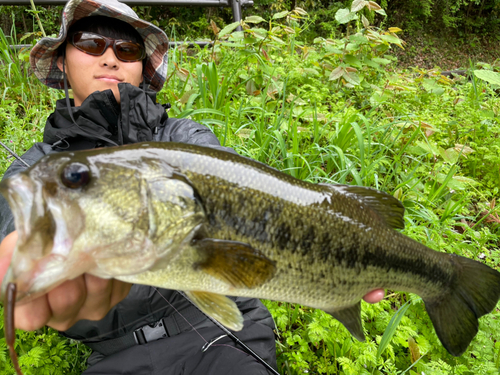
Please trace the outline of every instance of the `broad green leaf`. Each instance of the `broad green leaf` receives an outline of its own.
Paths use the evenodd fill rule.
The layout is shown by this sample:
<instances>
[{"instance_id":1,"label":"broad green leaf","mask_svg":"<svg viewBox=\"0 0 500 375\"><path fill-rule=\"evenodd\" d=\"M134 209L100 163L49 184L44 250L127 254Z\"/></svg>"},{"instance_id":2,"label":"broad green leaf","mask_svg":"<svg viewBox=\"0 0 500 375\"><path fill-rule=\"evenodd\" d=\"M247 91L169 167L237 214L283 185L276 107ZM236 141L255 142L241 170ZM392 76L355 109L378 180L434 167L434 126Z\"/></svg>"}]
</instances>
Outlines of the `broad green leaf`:
<instances>
[{"instance_id":1,"label":"broad green leaf","mask_svg":"<svg viewBox=\"0 0 500 375\"><path fill-rule=\"evenodd\" d=\"M463 176L454 176L453 179L460 182L464 184L468 184L474 186L479 184L479 182L471 178L470 178Z\"/></svg>"},{"instance_id":2,"label":"broad green leaf","mask_svg":"<svg viewBox=\"0 0 500 375\"><path fill-rule=\"evenodd\" d=\"M459 144L455 144L455 150L456 150L464 155L467 155L472 153L475 152L471 147Z\"/></svg>"},{"instance_id":3,"label":"broad green leaf","mask_svg":"<svg viewBox=\"0 0 500 375\"><path fill-rule=\"evenodd\" d=\"M303 9L299 7L296 7L294 10L297 14L305 16L309 14Z\"/></svg>"},{"instance_id":4,"label":"broad green leaf","mask_svg":"<svg viewBox=\"0 0 500 375\"><path fill-rule=\"evenodd\" d=\"M353 55L349 54L344 56L344 60L347 64L352 65L357 67L361 67L362 65L361 61Z\"/></svg>"},{"instance_id":5,"label":"broad green leaf","mask_svg":"<svg viewBox=\"0 0 500 375\"><path fill-rule=\"evenodd\" d=\"M424 79L422 85L426 91L436 95L440 95L444 93L444 89L437 84L434 80L430 79Z\"/></svg>"},{"instance_id":6,"label":"broad green leaf","mask_svg":"<svg viewBox=\"0 0 500 375\"><path fill-rule=\"evenodd\" d=\"M362 16L362 22L364 27L367 28L371 25L370 24L367 18L363 15Z\"/></svg>"},{"instance_id":7,"label":"broad green leaf","mask_svg":"<svg viewBox=\"0 0 500 375\"><path fill-rule=\"evenodd\" d=\"M455 148L450 148L445 150L441 148L439 149L441 157L447 162L451 164L455 164L458 160L459 158L459 154Z\"/></svg>"},{"instance_id":8,"label":"broad green leaf","mask_svg":"<svg viewBox=\"0 0 500 375\"><path fill-rule=\"evenodd\" d=\"M225 35L230 33L236 29L240 24L239 20L238 22L234 22L228 25L221 30L218 35L219 38Z\"/></svg>"},{"instance_id":9,"label":"broad green leaf","mask_svg":"<svg viewBox=\"0 0 500 375\"><path fill-rule=\"evenodd\" d=\"M355 72L347 72L347 70L343 76L343 77L347 82L355 86L360 84L360 79L359 75Z\"/></svg>"},{"instance_id":10,"label":"broad green leaf","mask_svg":"<svg viewBox=\"0 0 500 375\"><path fill-rule=\"evenodd\" d=\"M373 93L371 97L370 98L370 103L375 106L379 105L383 103L388 100L391 96L390 92L387 92L387 91L382 94L377 92Z\"/></svg>"},{"instance_id":11,"label":"broad green leaf","mask_svg":"<svg viewBox=\"0 0 500 375\"><path fill-rule=\"evenodd\" d=\"M357 43L348 43L345 49L350 52L353 51L357 51L362 47Z\"/></svg>"},{"instance_id":12,"label":"broad green leaf","mask_svg":"<svg viewBox=\"0 0 500 375\"><path fill-rule=\"evenodd\" d=\"M382 9L379 4L373 1L368 1L367 4L368 9L371 10L376 10L374 11L380 10Z\"/></svg>"},{"instance_id":13,"label":"broad green leaf","mask_svg":"<svg viewBox=\"0 0 500 375\"><path fill-rule=\"evenodd\" d=\"M234 32L229 36L228 40L235 42L237 41L241 41L245 36L243 31L236 31L238 32Z\"/></svg>"},{"instance_id":14,"label":"broad green leaf","mask_svg":"<svg viewBox=\"0 0 500 375\"><path fill-rule=\"evenodd\" d=\"M248 36L248 35L244 38L243 42L247 44L253 44L257 42L257 38L252 36Z\"/></svg>"},{"instance_id":15,"label":"broad green leaf","mask_svg":"<svg viewBox=\"0 0 500 375\"><path fill-rule=\"evenodd\" d=\"M380 65L374 61L372 60L374 59L365 58L362 63L368 66L376 69L380 68Z\"/></svg>"},{"instance_id":16,"label":"broad green leaf","mask_svg":"<svg viewBox=\"0 0 500 375\"><path fill-rule=\"evenodd\" d=\"M387 15L384 9L378 9L380 10L375 10L375 12L384 16L388 16Z\"/></svg>"},{"instance_id":17,"label":"broad green leaf","mask_svg":"<svg viewBox=\"0 0 500 375\"><path fill-rule=\"evenodd\" d=\"M289 11L284 11L277 13L273 15L272 19L278 19L283 18L288 15Z\"/></svg>"},{"instance_id":18,"label":"broad green leaf","mask_svg":"<svg viewBox=\"0 0 500 375\"><path fill-rule=\"evenodd\" d=\"M330 75L329 80L336 80L343 76L344 72L343 68L340 66L338 67L332 71Z\"/></svg>"},{"instance_id":19,"label":"broad green leaf","mask_svg":"<svg viewBox=\"0 0 500 375\"><path fill-rule=\"evenodd\" d=\"M254 33L258 35L258 36L267 37L268 31L266 29L260 28L254 28L256 29L251 29Z\"/></svg>"},{"instance_id":20,"label":"broad green leaf","mask_svg":"<svg viewBox=\"0 0 500 375\"><path fill-rule=\"evenodd\" d=\"M363 44L364 43L368 43L368 39L364 36L359 34L355 34L350 36L349 39L351 42L355 42Z\"/></svg>"},{"instance_id":21,"label":"broad green leaf","mask_svg":"<svg viewBox=\"0 0 500 375\"><path fill-rule=\"evenodd\" d=\"M287 43L285 42L281 39L273 35L270 35L269 38L279 43L280 44L284 45Z\"/></svg>"},{"instance_id":22,"label":"broad green leaf","mask_svg":"<svg viewBox=\"0 0 500 375\"><path fill-rule=\"evenodd\" d=\"M255 95L255 94L258 90L254 81L255 80L248 80L246 84L246 90L248 95Z\"/></svg>"},{"instance_id":23,"label":"broad green leaf","mask_svg":"<svg viewBox=\"0 0 500 375\"><path fill-rule=\"evenodd\" d=\"M357 12L366 6L367 2L364 0L354 0L351 6L351 12Z\"/></svg>"},{"instance_id":24,"label":"broad green leaf","mask_svg":"<svg viewBox=\"0 0 500 375\"><path fill-rule=\"evenodd\" d=\"M438 183L443 184L441 191L445 186L449 189L458 190L464 190L466 187L464 183L462 181L455 179L453 175L452 176L441 173L438 173L435 178ZM439 196L439 194L434 194L433 197L435 197Z\"/></svg>"},{"instance_id":25,"label":"broad green leaf","mask_svg":"<svg viewBox=\"0 0 500 375\"><path fill-rule=\"evenodd\" d=\"M437 146L433 144L428 143L423 141L419 141L415 143L417 144L416 145L427 152L428 153L430 153L434 155L438 155L440 154Z\"/></svg>"},{"instance_id":26,"label":"broad green leaf","mask_svg":"<svg viewBox=\"0 0 500 375\"><path fill-rule=\"evenodd\" d=\"M256 24L257 23L266 22L266 20L259 16L248 16L250 17L246 17L244 21L247 23L252 23Z\"/></svg>"},{"instance_id":27,"label":"broad green leaf","mask_svg":"<svg viewBox=\"0 0 500 375\"><path fill-rule=\"evenodd\" d=\"M344 24L349 22L352 20L358 19L358 16L354 13L350 12L349 10L344 8L345 9L340 9L336 12L335 17L335 18L340 24Z\"/></svg>"},{"instance_id":28,"label":"broad green leaf","mask_svg":"<svg viewBox=\"0 0 500 375\"><path fill-rule=\"evenodd\" d=\"M343 51L337 48L332 48L334 47L327 46L326 49L329 53L330 54L332 54L343 55Z\"/></svg>"},{"instance_id":29,"label":"broad green leaf","mask_svg":"<svg viewBox=\"0 0 500 375\"><path fill-rule=\"evenodd\" d=\"M369 40L376 40L380 39L380 35L379 33L375 31L370 29L371 30L368 30L366 35L371 39Z\"/></svg>"},{"instance_id":30,"label":"broad green leaf","mask_svg":"<svg viewBox=\"0 0 500 375\"><path fill-rule=\"evenodd\" d=\"M387 60L389 59L374 57L376 58L372 58L373 61L380 64L385 65L389 64L390 62L391 64L391 60Z\"/></svg>"},{"instance_id":31,"label":"broad green leaf","mask_svg":"<svg viewBox=\"0 0 500 375\"><path fill-rule=\"evenodd\" d=\"M401 44L401 40L397 37L392 35L381 35L381 39L389 43L397 44L399 45Z\"/></svg>"},{"instance_id":32,"label":"broad green leaf","mask_svg":"<svg viewBox=\"0 0 500 375\"><path fill-rule=\"evenodd\" d=\"M474 75L478 78L483 80L489 83L497 85L500 85L500 73L488 70L474 70Z\"/></svg>"}]
</instances>

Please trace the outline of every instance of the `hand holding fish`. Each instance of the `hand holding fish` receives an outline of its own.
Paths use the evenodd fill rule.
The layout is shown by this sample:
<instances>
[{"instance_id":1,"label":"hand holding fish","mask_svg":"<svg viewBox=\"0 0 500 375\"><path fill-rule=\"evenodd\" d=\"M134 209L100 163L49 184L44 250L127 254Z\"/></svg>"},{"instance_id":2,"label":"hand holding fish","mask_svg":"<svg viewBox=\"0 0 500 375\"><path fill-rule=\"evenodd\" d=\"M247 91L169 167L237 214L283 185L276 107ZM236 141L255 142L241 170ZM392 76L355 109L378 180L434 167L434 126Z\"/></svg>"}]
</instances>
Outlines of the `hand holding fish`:
<instances>
[{"instance_id":1,"label":"hand holding fish","mask_svg":"<svg viewBox=\"0 0 500 375\"><path fill-rule=\"evenodd\" d=\"M132 285L115 279L104 279L88 274L84 274L72 280L68 280L49 292L27 303L17 305L15 311L15 324L17 329L32 330L38 329L46 325L60 331L64 331L68 329L79 320L83 319L94 320L100 320L108 313L110 309L126 297ZM10 263L17 239L17 232L13 232L0 243L0 281L4 276ZM363 299L369 303L376 303L382 300L384 296L384 291L380 289L367 294Z\"/></svg>"},{"instance_id":2,"label":"hand holding fish","mask_svg":"<svg viewBox=\"0 0 500 375\"><path fill-rule=\"evenodd\" d=\"M60 331L65 331L81 319L98 320L102 319L112 307L126 297L132 285L115 279L104 279L88 274L84 274L74 279L66 281L49 292L30 301L16 306L15 313L15 324L17 329L32 330L38 329L46 325ZM17 239L17 232L12 232L0 243L0 278L3 278L9 266Z\"/></svg>"}]
</instances>

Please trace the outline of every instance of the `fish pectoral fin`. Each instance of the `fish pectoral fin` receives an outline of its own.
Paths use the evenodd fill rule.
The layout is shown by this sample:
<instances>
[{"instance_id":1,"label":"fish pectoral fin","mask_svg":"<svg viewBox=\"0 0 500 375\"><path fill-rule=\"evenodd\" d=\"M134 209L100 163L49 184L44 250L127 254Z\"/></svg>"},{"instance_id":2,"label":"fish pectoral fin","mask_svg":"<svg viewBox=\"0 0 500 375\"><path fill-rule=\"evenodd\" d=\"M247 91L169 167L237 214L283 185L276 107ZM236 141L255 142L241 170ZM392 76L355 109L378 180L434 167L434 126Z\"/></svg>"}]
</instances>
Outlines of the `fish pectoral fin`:
<instances>
[{"instance_id":1,"label":"fish pectoral fin","mask_svg":"<svg viewBox=\"0 0 500 375\"><path fill-rule=\"evenodd\" d=\"M186 294L195 305L206 314L213 318L226 327L234 331L240 331L243 327L243 317L235 302L227 297L222 295L207 292L193 291L186 292Z\"/></svg>"},{"instance_id":2,"label":"fish pectoral fin","mask_svg":"<svg viewBox=\"0 0 500 375\"><path fill-rule=\"evenodd\" d=\"M338 310L332 311L325 311L341 322L354 337L360 341L365 341L361 319L361 302L359 302L352 306Z\"/></svg>"},{"instance_id":3,"label":"fish pectoral fin","mask_svg":"<svg viewBox=\"0 0 500 375\"><path fill-rule=\"evenodd\" d=\"M227 283L236 288L246 288L251 289L261 285L273 277L276 271L275 262L271 260L259 251L253 248L249 245L241 242L211 239L202 239L195 242L193 246L201 253L204 259L200 262L196 264L196 267L216 278Z\"/></svg>"}]
</instances>

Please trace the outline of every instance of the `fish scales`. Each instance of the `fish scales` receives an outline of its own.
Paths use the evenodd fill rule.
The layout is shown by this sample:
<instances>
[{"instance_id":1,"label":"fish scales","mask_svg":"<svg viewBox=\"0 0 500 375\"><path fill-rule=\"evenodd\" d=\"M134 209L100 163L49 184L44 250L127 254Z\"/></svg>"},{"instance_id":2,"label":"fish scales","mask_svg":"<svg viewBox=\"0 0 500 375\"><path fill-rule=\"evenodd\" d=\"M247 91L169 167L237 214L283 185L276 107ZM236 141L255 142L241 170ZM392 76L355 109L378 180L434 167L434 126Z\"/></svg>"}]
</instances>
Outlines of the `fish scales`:
<instances>
[{"instance_id":1,"label":"fish scales","mask_svg":"<svg viewBox=\"0 0 500 375\"><path fill-rule=\"evenodd\" d=\"M246 296L293 302L323 309L338 319L359 339L364 338L360 317L360 299L372 289L387 288L417 293L422 297L440 339L451 354L461 355L478 330L477 318L491 311L500 297L500 273L478 262L432 250L393 229L403 227L403 207L394 197L375 190L356 186L316 184L304 182L248 158L199 146L167 143L149 143L105 149L49 155L27 171L2 183L0 189L12 206L20 239L13 257L13 263L3 282L16 282L19 300L45 292L64 280L85 272L104 277L186 291L197 306L234 330L242 328L242 318L234 303L222 295ZM42 272L37 272L46 264L51 264Z\"/></svg>"},{"instance_id":2,"label":"fish scales","mask_svg":"<svg viewBox=\"0 0 500 375\"><path fill-rule=\"evenodd\" d=\"M346 202L340 194L336 197L323 186L306 183L249 160L250 169L242 173L240 164L235 164L233 154L227 154L227 160L215 159L208 162L205 155L179 156L179 168L193 184L204 199L203 203L210 224L209 237L246 242L273 260L281 260L277 276L263 287L263 298L276 299L284 286L307 281L297 302L307 304L315 307L332 309L351 304L376 287L411 290L421 294L425 289L432 294L432 283L438 283L438 288L451 280L450 265L445 262L438 268L435 264L441 255L390 229L369 209L362 209L359 201L352 199ZM321 299L311 295L310 285L317 285ZM256 290L233 290L238 295L260 293ZM405 246L389 246L396 235ZM380 280L380 271L388 272L387 283ZM421 256L416 255L416 250L406 250L415 247L421 250ZM350 281L347 294L341 287ZM345 268L353 269L348 273L338 271ZM304 271L308 271L308 280L304 280ZM165 157L175 163L176 157ZM354 212L363 216L353 217ZM358 276L363 273L363 282ZM351 280L360 280L354 284Z\"/></svg>"}]
</instances>

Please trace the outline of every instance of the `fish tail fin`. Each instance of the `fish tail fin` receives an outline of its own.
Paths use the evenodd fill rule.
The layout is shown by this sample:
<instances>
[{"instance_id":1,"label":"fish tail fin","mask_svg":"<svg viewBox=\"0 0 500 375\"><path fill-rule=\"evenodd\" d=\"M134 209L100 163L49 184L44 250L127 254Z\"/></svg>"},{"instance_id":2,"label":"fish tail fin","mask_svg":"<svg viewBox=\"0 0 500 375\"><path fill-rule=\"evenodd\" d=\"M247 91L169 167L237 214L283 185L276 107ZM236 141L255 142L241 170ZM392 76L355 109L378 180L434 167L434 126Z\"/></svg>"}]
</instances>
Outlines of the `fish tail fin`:
<instances>
[{"instance_id":1,"label":"fish tail fin","mask_svg":"<svg viewBox=\"0 0 500 375\"><path fill-rule=\"evenodd\" d=\"M456 281L447 293L436 298L424 300L426 308L440 341L450 354L457 356L463 354L478 331L478 318L492 311L495 307L500 297L500 273L493 269L479 262L459 256L452 256L452 262L456 265L458 272Z\"/></svg>"}]
</instances>

